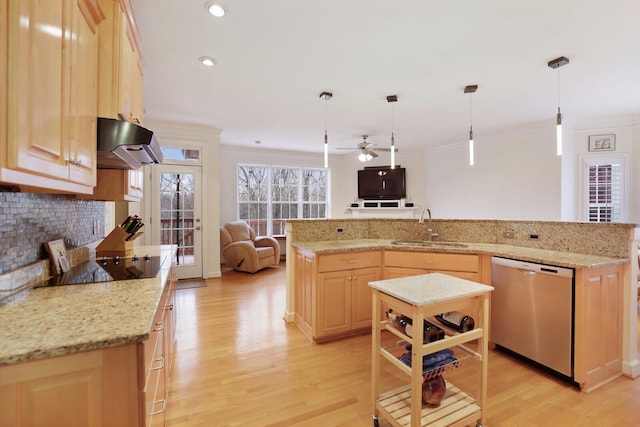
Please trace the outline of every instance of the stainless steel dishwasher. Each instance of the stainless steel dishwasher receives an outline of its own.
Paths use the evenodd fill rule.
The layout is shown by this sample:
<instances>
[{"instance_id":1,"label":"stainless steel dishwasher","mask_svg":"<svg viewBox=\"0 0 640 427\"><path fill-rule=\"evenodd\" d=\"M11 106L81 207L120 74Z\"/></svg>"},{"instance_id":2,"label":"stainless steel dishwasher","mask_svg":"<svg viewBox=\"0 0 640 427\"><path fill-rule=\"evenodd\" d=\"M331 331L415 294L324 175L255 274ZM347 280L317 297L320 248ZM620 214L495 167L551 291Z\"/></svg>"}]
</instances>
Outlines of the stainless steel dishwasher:
<instances>
[{"instance_id":1,"label":"stainless steel dishwasher","mask_svg":"<svg viewBox=\"0 0 640 427\"><path fill-rule=\"evenodd\" d=\"M533 263L497 257L492 257L492 284L494 288L491 304L491 339L497 345L520 355L567 377L573 380L573 359L574 273L573 269Z\"/></svg>"}]
</instances>

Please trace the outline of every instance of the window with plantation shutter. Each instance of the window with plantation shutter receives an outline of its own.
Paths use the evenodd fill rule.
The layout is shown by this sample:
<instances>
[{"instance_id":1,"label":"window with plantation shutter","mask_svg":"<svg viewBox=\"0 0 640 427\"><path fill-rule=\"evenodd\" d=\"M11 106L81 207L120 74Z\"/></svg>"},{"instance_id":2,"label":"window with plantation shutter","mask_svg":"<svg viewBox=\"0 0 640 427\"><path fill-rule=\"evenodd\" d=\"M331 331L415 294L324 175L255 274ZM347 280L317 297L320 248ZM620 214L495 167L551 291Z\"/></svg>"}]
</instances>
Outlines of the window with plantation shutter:
<instances>
[{"instance_id":1,"label":"window with plantation shutter","mask_svg":"<svg viewBox=\"0 0 640 427\"><path fill-rule=\"evenodd\" d=\"M624 178L625 180L624 167L625 162L623 157L595 157L585 159L585 219L589 222L622 222L626 219L625 205Z\"/></svg>"}]
</instances>

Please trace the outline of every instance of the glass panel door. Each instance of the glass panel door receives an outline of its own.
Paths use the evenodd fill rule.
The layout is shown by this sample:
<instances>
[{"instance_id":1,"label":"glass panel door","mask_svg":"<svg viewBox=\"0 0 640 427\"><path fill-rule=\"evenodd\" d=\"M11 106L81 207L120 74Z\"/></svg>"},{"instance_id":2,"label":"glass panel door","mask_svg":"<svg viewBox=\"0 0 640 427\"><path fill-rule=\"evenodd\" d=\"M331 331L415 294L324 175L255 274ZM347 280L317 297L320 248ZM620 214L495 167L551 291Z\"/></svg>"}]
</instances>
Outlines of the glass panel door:
<instances>
[{"instance_id":1,"label":"glass panel door","mask_svg":"<svg viewBox=\"0 0 640 427\"><path fill-rule=\"evenodd\" d=\"M200 167L194 167L171 165L158 165L159 172L157 181L159 186L159 206L154 215L160 218L159 225L160 244L170 244L177 245L177 253L173 261L178 278L189 278L202 277L201 243L200 184Z\"/></svg>"}]
</instances>

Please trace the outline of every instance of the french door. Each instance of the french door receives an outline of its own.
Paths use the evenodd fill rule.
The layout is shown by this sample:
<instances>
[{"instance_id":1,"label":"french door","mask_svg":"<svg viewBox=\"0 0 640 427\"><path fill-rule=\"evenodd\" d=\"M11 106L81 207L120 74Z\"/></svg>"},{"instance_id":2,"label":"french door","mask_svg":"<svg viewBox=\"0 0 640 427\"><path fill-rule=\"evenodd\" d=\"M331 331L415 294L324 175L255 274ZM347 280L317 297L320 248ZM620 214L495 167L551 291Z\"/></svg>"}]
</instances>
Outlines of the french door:
<instances>
[{"instance_id":1,"label":"french door","mask_svg":"<svg viewBox=\"0 0 640 427\"><path fill-rule=\"evenodd\" d=\"M152 202L153 218L160 218L152 222L153 236L160 236L159 244L172 244L177 245L177 253L173 260L173 263L178 279L197 278L203 277L201 219L201 168L192 166L170 165L158 165L153 168L153 194L159 195Z\"/></svg>"}]
</instances>

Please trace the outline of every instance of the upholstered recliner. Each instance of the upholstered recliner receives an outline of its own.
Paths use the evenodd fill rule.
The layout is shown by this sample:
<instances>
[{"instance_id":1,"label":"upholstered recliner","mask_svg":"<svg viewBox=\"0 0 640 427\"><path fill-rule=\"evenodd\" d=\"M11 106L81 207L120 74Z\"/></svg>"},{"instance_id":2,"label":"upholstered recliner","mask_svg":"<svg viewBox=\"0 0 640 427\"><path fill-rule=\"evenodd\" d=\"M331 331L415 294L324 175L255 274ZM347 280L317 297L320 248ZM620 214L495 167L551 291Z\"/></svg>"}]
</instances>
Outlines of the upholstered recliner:
<instances>
[{"instance_id":1,"label":"upholstered recliner","mask_svg":"<svg viewBox=\"0 0 640 427\"><path fill-rule=\"evenodd\" d=\"M280 247L278 242L275 238L267 236L260 237L256 237L254 230L244 221L235 221L220 227L220 237L223 255L226 265L238 271L253 273L267 267L277 265L280 259Z\"/></svg>"}]
</instances>

